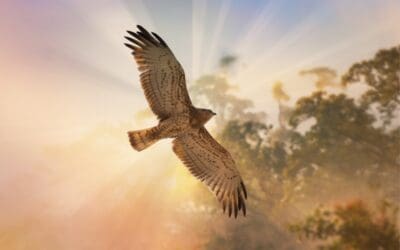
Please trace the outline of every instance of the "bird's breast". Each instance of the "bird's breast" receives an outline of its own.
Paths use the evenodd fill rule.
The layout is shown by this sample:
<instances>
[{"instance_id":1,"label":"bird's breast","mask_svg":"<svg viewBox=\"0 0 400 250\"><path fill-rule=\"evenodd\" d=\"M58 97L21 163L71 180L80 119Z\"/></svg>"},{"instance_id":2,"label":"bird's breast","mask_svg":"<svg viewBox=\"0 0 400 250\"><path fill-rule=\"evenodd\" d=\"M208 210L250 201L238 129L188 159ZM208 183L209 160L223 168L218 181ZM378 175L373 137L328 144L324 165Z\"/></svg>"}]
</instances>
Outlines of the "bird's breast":
<instances>
[{"instance_id":1,"label":"bird's breast","mask_svg":"<svg viewBox=\"0 0 400 250\"><path fill-rule=\"evenodd\" d=\"M172 138L176 137L180 134L186 131L191 128L191 124L190 115L188 114L181 114L174 116L170 117L167 119L162 121L159 125L163 137L167 137Z\"/></svg>"}]
</instances>

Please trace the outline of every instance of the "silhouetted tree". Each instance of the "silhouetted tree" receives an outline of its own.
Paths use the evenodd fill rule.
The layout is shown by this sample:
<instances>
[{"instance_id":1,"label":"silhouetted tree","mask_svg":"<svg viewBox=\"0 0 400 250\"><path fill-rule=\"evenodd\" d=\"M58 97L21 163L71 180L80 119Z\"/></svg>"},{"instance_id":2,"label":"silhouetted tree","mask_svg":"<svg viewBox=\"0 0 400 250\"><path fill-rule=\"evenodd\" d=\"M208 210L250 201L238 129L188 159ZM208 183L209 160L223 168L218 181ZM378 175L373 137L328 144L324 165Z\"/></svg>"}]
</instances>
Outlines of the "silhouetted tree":
<instances>
[{"instance_id":1,"label":"silhouetted tree","mask_svg":"<svg viewBox=\"0 0 400 250\"><path fill-rule=\"evenodd\" d=\"M313 164L324 167L338 168L349 174L353 174L358 170L366 169L378 165L388 167L398 166L396 160L397 156L396 151L396 147L391 140L391 136L383 132L381 129L374 127L375 118L367 112L366 106L361 105L357 105L353 99L348 97L343 94L337 95L328 95L323 92L316 92L312 96L299 99L293 112L289 123L295 128L304 121L312 119L315 122L304 135L293 138L293 143L292 147L293 151L292 158L293 163L291 167L299 168Z\"/></svg>"},{"instance_id":2,"label":"silhouetted tree","mask_svg":"<svg viewBox=\"0 0 400 250\"><path fill-rule=\"evenodd\" d=\"M400 46L397 46L390 49L383 49L378 52L373 59L363 61L354 64L342 78L343 85L347 85L357 83L361 83L365 84L370 88L361 96L361 104L373 110L373 105L377 105L375 114L382 120L385 126L391 124L400 111Z\"/></svg>"},{"instance_id":3,"label":"silhouetted tree","mask_svg":"<svg viewBox=\"0 0 400 250\"><path fill-rule=\"evenodd\" d=\"M400 249L400 235L396 224L397 208L384 201L378 211L373 211L366 206L362 201L358 200L344 205L339 205L332 209L317 208L313 214L309 216L302 222L290 225L290 230L296 233L300 238L304 238L320 242L318 249L337 250L341 249L356 250L395 250Z\"/></svg>"},{"instance_id":4,"label":"silhouetted tree","mask_svg":"<svg viewBox=\"0 0 400 250\"><path fill-rule=\"evenodd\" d=\"M230 84L225 76L215 74L217 75L206 75L199 78L191 88L192 95L195 103L210 106L218 115L215 117L218 129L222 129L226 122L230 120L263 120L266 116L264 112L255 112L249 110L253 107L253 103L251 100L240 98L233 94L232 91L235 88Z\"/></svg>"},{"instance_id":5,"label":"silhouetted tree","mask_svg":"<svg viewBox=\"0 0 400 250\"><path fill-rule=\"evenodd\" d=\"M303 70L298 73L303 76L308 75L313 75L317 78L315 82L315 85L318 90L323 90L328 87L343 87L343 85L341 86L339 82L338 83L336 79L337 77L337 72L334 70L327 67L318 67L307 70Z\"/></svg>"}]
</instances>

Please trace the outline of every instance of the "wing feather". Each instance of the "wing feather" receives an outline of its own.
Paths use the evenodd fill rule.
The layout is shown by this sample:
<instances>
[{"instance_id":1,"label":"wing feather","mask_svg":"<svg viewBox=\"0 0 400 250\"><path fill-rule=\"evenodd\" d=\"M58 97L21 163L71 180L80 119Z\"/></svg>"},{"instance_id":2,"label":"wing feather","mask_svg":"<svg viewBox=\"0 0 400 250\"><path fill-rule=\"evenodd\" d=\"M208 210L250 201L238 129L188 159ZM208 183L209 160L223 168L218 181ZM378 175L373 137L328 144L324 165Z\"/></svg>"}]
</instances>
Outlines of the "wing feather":
<instances>
[{"instance_id":1,"label":"wing feather","mask_svg":"<svg viewBox=\"0 0 400 250\"><path fill-rule=\"evenodd\" d=\"M218 201L222 203L222 207L224 211L228 208L228 214L230 217L233 213L236 218L240 210L246 216L246 210L243 196L247 198L247 192L245 191L244 184L237 169L234 161L229 152L218 143L208 132L204 127L197 130L192 130L173 140L173 150L175 153L186 166L192 174L206 184L216 196Z\"/></svg>"},{"instance_id":2,"label":"wing feather","mask_svg":"<svg viewBox=\"0 0 400 250\"><path fill-rule=\"evenodd\" d=\"M139 70L141 72L140 77L141 84L150 107L152 111L156 114L159 119L164 119L174 114L189 111L192 104L187 90L185 76L183 69L178 61L175 57L170 49L161 37L154 33L150 34L146 29L139 25L137 27L139 31L135 32L127 31L129 35L125 37L129 43L124 44L131 49Z\"/></svg>"}]
</instances>

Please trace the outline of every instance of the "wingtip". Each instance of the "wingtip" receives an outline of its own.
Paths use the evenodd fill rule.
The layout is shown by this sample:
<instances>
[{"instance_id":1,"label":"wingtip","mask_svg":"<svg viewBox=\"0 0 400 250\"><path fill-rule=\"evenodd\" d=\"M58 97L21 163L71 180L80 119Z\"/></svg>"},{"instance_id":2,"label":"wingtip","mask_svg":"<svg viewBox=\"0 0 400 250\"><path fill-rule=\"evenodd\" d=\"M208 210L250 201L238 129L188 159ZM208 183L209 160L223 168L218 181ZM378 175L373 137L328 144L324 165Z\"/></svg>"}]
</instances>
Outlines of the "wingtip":
<instances>
[{"instance_id":1,"label":"wingtip","mask_svg":"<svg viewBox=\"0 0 400 250\"><path fill-rule=\"evenodd\" d=\"M145 34L148 34L148 32L145 28L140 25L137 25L137 27L139 30L141 32Z\"/></svg>"},{"instance_id":2,"label":"wingtip","mask_svg":"<svg viewBox=\"0 0 400 250\"><path fill-rule=\"evenodd\" d=\"M132 36L134 36L135 32L128 30L127 29L127 33Z\"/></svg>"},{"instance_id":3,"label":"wingtip","mask_svg":"<svg viewBox=\"0 0 400 250\"><path fill-rule=\"evenodd\" d=\"M124 44L125 46L133 50L135 49L131 44L125 43Z\"/></svg>"},{"instance_id":4,"label":"wingtip","mask_svg":"<svg viewBox=\"0 0 400 250\"><path fill-rule=\"evenodd\" d=\"M246 200L247 198L247 191L245 186L242 180L241 183L240 182L245 198Z\"/></svg>"},{"instance_id":5,"label":"wingtip","mask_svg":"<svg viewBox=\"0 0 400 250\"><path fill-rule=\"evenodd\" d=\"M156 33L155 32L151 32L154 37L156 37L156 38L163 46L168 47L167 43Z\"/></svg>"}]
</instances>

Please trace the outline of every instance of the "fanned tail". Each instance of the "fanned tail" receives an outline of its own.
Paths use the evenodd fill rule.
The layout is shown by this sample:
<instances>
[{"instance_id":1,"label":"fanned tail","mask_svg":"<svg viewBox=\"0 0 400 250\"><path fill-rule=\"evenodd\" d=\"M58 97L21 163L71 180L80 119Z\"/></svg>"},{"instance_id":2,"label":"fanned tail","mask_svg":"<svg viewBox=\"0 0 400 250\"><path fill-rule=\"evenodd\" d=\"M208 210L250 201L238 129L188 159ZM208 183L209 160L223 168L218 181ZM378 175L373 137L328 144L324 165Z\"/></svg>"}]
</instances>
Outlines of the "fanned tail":
<instances>
[{"instance_id":1,"label":"fanned tail","mask_svg":"<svg viewBox=\"0 0 400 250\"><path fill-rule=\"evenodd\" d=\"M145 149L153 144L159 140L158 135L158 131L157 127L153 127L153 128L146 129L134 131L129 131L128 134L130 142L130 143L135 150L140 151L144 150Z\"/></svg>"}]
</instances>

